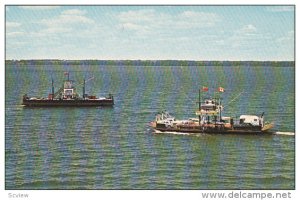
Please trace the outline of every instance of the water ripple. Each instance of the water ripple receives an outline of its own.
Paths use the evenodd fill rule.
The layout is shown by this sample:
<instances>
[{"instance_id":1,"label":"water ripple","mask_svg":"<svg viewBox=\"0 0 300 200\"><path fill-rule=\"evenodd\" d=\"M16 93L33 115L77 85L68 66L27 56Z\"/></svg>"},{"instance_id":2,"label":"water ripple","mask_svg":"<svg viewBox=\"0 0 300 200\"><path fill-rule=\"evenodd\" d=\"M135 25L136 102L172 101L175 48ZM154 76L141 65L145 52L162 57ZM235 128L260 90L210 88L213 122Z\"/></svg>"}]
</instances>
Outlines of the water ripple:
<instances>
[{"instance_id":1,"label":"water ripple","mask_svg":"<svg viewBox=\"0 0 300 200\"><path fill-rule=\"evenodd\" d=\"M295 127L294 68L274 67L261 68L252 66L212 67L214 66L159 67L119 66L94 65L66 66L52 66L48 68L29 66L18 67L12 66L7 67L5 110L5 189L295 189ZM258 114L265 110L266 119L275 123L274 134L263 136L218 135L175 133L155 134L147 125L159 111L167 109L179 118L194 117L199 86L207 85L210 89L207 95L212 95L215 87L224 86L226 90L223 95L224 103L228 102L243 90L243 95L225 109L224 114L230 116L247 113ZM106 94L110 92L115 95L115 106L111 108L25 108L20 106L22 94L40 95L49 93L50 73L57 82L63 81L63 73L67 69L74 77L79 78L92 76L98 77L85 89L92 94ZM282 96L287 96L283 103ZM17 99L15 94L20 94ZM27 80L37 80L32 82Z\"/></svg>"}]
</instances>

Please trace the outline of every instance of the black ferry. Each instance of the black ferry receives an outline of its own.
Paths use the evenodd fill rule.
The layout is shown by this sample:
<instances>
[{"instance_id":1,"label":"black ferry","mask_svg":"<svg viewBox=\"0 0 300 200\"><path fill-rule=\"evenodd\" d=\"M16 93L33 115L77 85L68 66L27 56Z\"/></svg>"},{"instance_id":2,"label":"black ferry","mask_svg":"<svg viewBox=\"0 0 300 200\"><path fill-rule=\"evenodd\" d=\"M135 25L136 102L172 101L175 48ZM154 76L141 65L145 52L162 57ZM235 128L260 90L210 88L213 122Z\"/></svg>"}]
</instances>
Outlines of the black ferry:
<instances>
[{"instance_id":1,"label":"black ferry","mask_svg":"<svg viewBox=\"0 0 300 200\"><path fill-rule=\"evenodd\" d=\"M61 106L65 107L70 106L79 107L102 106L113 106L114 104L114 98L112 94L109 94L108 97L97 97L93 95L91 95L85 94L85 86L86 80L83 81L83 93L81 97L78 93L77 93L72 80L69 79L69 72L65 72L65 75L67 75L67 80L65 80L63 86L59 88L55 93L54 90L54 83L52 78L52 93L49 94L47 98L30 97L26 93L23 97L23 101L22 105L29 107L56 107Z\"/></svg>"}]
</instances>

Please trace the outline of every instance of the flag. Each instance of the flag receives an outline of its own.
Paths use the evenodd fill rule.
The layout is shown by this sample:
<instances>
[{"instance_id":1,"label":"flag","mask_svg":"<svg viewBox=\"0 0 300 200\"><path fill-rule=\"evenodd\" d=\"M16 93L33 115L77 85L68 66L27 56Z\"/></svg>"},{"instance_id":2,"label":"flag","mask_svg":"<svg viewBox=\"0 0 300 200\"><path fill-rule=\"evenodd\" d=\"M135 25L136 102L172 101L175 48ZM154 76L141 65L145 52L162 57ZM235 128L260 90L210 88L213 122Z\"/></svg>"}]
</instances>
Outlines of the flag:
<instances>
[{"instance_id":1,"label":"flag","mask_svg":"<svg viewBox=\"0 0 300 200\"><path fill-rule=\"evenodd\" d=\"M202 91L208 92L206 91L208 91L208 87L204 86L202 87Z\"/></svg>"},{"instance_id":2,"label":"flag","mask_svg":"<svg viewBox=\"0 0 300 200\"><path fill-rule=\"evenodd\" d=\"M224 92L224 88L223 87L219 87L218 90L220 92Z\"/></svg>"},{"instance_id":3,"label":"flag","mask_svg":"<svg viewBox=\"0 0 300 200\"><path fill-rule=\"evenodd\" d=\"M68 72L64 72L64 74L65 76L69 74Z\"/></svg>"}]
</instances>

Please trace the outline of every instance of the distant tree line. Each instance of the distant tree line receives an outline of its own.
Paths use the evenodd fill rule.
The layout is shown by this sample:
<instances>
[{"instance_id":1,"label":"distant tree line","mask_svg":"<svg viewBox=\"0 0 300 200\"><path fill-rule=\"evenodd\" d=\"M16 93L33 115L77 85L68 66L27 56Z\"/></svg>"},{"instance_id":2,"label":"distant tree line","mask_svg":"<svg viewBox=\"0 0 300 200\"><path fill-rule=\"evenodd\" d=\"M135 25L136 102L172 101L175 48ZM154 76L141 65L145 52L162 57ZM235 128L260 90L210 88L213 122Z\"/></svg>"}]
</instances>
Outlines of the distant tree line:
<instances>
[{"instance_id":1,"label":"distant tree line","mask_svg":"<svg viewBox=\"0 0 300 200\"><path fill-rule=\"evenodd\" d=\"M47 59L42 60L6 60L6 65L28 66L29 65L37 66L42 65L40 66L55 65L89 65L110 66L269 66L274 67L278 66L289 67L295 67L295 61L200 61L178 60L63 60Z\"/></svg>"}]
</instances>

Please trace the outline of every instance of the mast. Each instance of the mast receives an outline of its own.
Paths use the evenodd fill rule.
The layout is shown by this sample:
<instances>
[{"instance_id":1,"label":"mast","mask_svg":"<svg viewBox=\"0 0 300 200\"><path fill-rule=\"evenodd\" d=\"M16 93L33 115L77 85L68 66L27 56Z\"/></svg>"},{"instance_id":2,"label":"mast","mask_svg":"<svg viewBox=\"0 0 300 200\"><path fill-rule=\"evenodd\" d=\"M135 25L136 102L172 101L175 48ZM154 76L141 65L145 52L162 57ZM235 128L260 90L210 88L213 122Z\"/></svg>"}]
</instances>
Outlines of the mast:
<instances>
[{"instance_id":1,"label":"mast","mask_svg":"<svg viewBox=\"0 0 300 200\"><path fill-rule=\"evenodd\" d=\"M222 113L221 109L222 111L221 102L221 98L219 98L219 119L221 123L221 111Z\"/></svg>"},{"instance_id":2,"label":"mast","mask_svg":"<svg viewBox=\"0 0 300 200\"><path fill-rule=\"evenodd\" d=\"M51 99L53 100L54 96L54 82L52 77L52 95Z\"/></svg>"},{"instance_id":3,"label":"mast","mask_svg":"<svg viewBox=\"0 0 300 200\"><path fill-rule=\"evenodd\" d=\"M85 80L84 78L83 85L83 100L85 97Z\"/></svg>"},{"instance_id":4,"label":"mast","mask_svg":"<svg viewBox=\"0 0 300 200\"><path fill-rule=\"evenodd\" d=\"M199 112L201 112L201 97L200 92L201 94L201 88L199 88ZM199 125L200 127L201 117L201 113L199 116Z\"/></svg>"}]
</instances>

